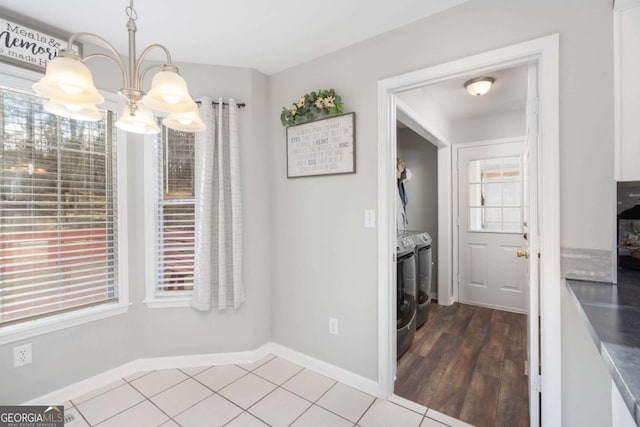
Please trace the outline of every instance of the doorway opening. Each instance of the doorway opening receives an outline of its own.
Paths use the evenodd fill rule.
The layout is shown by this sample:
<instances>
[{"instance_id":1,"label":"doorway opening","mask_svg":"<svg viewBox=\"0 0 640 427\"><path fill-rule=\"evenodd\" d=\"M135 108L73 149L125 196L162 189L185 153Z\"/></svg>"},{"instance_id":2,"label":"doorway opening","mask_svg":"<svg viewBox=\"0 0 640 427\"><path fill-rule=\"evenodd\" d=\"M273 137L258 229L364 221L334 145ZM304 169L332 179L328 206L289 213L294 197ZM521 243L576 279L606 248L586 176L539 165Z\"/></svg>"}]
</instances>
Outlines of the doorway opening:
<instances>
[{"instance_id":1,"label":"doorway opening","mask_svg":"<svg viewBox=\"0 0 640 427\"><path fill-rule=\"evenodd\" d=\"M518 390L528 407L527 422L535 425L560 419L560 344L558 198L558 39L555 35L383 80L379 85L379 273L379 396L392 397L397 377L407 376L395 393L415 391L421 381L428 383L426 390L432 394L428 406L438 406L446 415L448 401L454 417L464 417L479 409L485 417L488 413L482 389L497 388L496 405L501 384L498 373L529 374ZM410 277L403 277L405 259L399 270L394 262L397 245L398 211L399 158L396 118L410 129L422 127L422 136L437 147L438 204L437 249L437 305L432 304L430 317L418 333L419 349L407 353L409 362L396 364L400 339L396 314L404 292L398 292L398 285L410 287ZM468 130L459 123L452 132L433 114L419 114L407 94L427 91L466 79L515 70L525 74L525 99L519 115L524 126L520 135L482 137L483 129L498 128L506 123L504 118L492 121L487 117L472 124L474 138L460 137ZM500 338L511 337L505 325L519 331L520 341L512 346L522 357L522 366L510 359L506 362ZM468 360L473 369L451 366L443 355L448 341L467 340L472 344L460 344L458 359ZM487 339L492 347L479 366L473 345L482 347ZM477 396L465 404L464 398L473 388ZM430 361L419 369L421 353ZM405 159L405 167L411 168L410 162Z\"/></svg>"}]
</instances>

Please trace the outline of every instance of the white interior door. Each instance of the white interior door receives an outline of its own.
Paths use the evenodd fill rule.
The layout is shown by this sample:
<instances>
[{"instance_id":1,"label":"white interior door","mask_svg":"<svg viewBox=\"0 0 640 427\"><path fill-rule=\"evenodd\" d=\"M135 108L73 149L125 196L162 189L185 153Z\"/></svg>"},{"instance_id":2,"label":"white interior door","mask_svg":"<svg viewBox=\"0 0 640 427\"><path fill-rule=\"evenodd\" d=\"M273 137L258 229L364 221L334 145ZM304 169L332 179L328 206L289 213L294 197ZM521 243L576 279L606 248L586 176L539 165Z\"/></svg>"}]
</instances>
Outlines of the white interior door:
<instances>
[{"instance_id":1,"label":"white interior door","mask_svg":"<svg viewBox=\"0 0 640 427\"><path fill-rule=\"evenodd\" d=\"M525 258L518 257L519 251L526 250L524 215L525 200L524 189L524 166L527 143L524 141L458 148L458 165L459 263L459 298L460 302L524 313L528 312L528 264Z\"/></svg>"}]
</instances>

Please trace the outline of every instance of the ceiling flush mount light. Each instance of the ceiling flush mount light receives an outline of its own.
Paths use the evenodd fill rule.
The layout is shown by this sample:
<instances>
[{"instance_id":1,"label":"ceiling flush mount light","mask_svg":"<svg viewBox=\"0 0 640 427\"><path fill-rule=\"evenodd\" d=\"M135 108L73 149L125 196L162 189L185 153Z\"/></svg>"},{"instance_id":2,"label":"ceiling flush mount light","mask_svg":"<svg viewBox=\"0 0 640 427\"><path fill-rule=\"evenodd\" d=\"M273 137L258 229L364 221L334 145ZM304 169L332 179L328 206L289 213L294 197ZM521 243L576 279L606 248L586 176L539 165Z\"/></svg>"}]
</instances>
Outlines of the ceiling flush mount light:
<instances>
[{"instance_id":1,"label":"ceiling flush mount light","mask_svg":"<svg viewBox=\"0 0 640 427\"><path fill-rule=\"evenodd\" d=\"M118 65L122 74L123 86L118 93L126 98L127 104L115 126L129 132L144 134L160 132L160 127L156 124L151 109L170 115L162 122L168 127L188 132L198 132L205 129L195 103L189 94L186 82L180 75L177 67L172 65L171 56L167 48L158 44L153 44L144 49L139 57L136 56L136 49L137 15L132 0L125 10L129 19L126 26L129 34L128 65L112 44L94 33L83 32L74 34L69 38L68 48L59 50L58 56L48 63L45 76L37 83L32 86L36 94L48 99L44 104L44 108L50 113L78 120L96 121L102 118L97 106L105 101L94 85L92 75L84 63L90 59L97 58L110 59ZM82 57L69 48L80 37L97 41L108 50L110 54L96 53ZM154 49L162 50L166 57L166 63L149 65L143 68L145 57ZM146 74L153 69L160 69L152 80L151 87L147 95L143 90L143 85Z\"/></svg>"},{"instance_id":2,"label":"ceiling flush mount light","mask_svg":"<svg viewBox=\"0 0 640 427\"><path fill-rule=\"evenodd\" d=\"M480 96L486 94L492 87L495 81L495 79L491 77L480 77L469 80L464 85L464 86L468 93L473 96Z\"/></svg>"}]
</instances>

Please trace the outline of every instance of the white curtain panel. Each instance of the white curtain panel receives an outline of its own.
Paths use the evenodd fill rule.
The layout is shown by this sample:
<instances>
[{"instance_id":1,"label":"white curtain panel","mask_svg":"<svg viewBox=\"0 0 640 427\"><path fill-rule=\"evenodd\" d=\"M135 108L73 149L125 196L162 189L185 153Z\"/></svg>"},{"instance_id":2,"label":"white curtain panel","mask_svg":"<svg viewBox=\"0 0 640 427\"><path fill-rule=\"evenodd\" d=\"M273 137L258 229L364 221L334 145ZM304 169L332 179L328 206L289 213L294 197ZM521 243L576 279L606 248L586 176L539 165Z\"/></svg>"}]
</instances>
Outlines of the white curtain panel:
<instances>
[{"instance_id":1,"label":"white curtain panel","mask_svg":"<svg viewBox=\"0 0 640 427\"><path fill-rule=\"evenodd\" d=\"M238 125L238 110L235 99L231 98L227 101L228 105L223 105L223 99L219 97L217 105L212 105L212 98L202 97L200 107L200 114L207 127L205 131L196 134L195 143L195 261L194 287L192 305L195 309L205 311L211 308L225 309L230 306L238 308L245 299L242 275L242 242L243 238Z\"/></svg>"}]
</instances>

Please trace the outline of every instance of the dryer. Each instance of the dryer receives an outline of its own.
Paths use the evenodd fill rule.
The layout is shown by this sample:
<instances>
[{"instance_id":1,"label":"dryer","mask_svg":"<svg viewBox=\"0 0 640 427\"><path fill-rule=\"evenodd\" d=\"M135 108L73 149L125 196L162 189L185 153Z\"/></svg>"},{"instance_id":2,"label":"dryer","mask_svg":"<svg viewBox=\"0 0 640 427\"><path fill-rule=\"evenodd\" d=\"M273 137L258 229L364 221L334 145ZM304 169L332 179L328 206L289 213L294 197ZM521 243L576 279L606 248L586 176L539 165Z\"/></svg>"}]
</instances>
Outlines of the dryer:
<instances>
[{"instance_id":1,"label":"dryer","mask_svg":"<svg viewBox=\"0 0 640 427\"><path fill-rule=\"evenodd\" d=\"M411 236L407 236L399 233L397 241L396 263L397 269L397 302L396 306L397 312L397 358L399 359L410 347L414 339L416 328L416 313L417 269L415 249L415 245Z\"/></svg>"},{"instance_id":2,"label":"dryer","mask_svg":"<svg viewBox=\"0 0 640 427\"><path fill-rule=\"evenodd\" d=\"M423 232L421 233L413 234L412 237L415 247L417 271L417 323L416 327L419 328L426 322L431 301L431 291L433 266L432 247L432 239L428 233Z\"/></svg>"}]
</instances>

